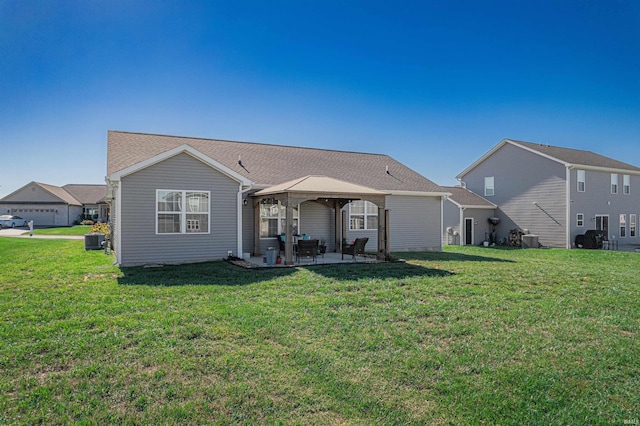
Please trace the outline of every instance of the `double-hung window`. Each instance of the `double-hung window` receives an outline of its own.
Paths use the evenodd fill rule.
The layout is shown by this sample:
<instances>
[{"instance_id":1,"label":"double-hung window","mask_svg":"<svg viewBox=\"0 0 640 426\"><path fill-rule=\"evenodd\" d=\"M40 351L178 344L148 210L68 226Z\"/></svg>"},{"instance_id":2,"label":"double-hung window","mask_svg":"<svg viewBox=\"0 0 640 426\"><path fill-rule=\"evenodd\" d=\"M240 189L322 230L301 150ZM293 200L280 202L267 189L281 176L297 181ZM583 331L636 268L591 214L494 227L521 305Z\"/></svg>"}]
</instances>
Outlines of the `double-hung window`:
<instances>
[{"instance_id":1,"label":"double-hung window","mask_svg":"<svg viewBox=\"0 0 640 426\"><path fill-rule=\"evenodd\" d=\"M584 214L582 213L578 213L576 219L576 223L577 227L584 227Z\"/></svg>"},{"instance_id":2,"label":"double-hung window","mask_svg":"<svg viewBox=\"0 0 640 426\"><path fill-rule=\"evenodd\" d=\"M630 221L629 219L630 225L630 234L629 232L630 237L636 237L636 214L630 214Z\"/></svg>"},{"instance_id":3,"label":"double-hung window","mask_svg":"<svg viewBox=\"0 0 640 426\"><path fill-rule=\"evenodd\" d=\"M612 173L611 176L611 193L613 194L617 194L618 192L618 174Z\"/></svg>"},{"instance_id":4,"label":"double-hung window","mask_svg":"<svg viewBox=\"0 0 640 426\"><path fill-rule=\"evenodd\" d=\"M495 192L494 183L494 177L492 176L490 177L485 177L484 180L484 195L487 196L493 196Z\"/></svg>"},{"instance_id":5,"label":"double-hung window","mask_svg":"<svg viewBox=\"0 0 640 426\"><path fill-rule=\"evenodd\" d=\"M265 199L260 202L260 238L272 238L286 232L286 207L284 206L278 201L274 199ZM299 210L298 206L294 206L293 213L292 234L294 235L298 234L299 214Z\"/></svg>"},{"instance_id":6,"label":"double-hung window","mask_svg":"<svg viewBox=\"0 0 640 426\"><path fill-rule=\"evenodd\" d=\"M350 230L378 230L378 209L376 205L368 201L357 200L351 202L349 205L349 216Z\"/></svg>"},{"instance_id":7,"label":"double-hung window","mask_svg":"<svg viewBox=\"0 0 640 426\"><path fill-rule=\"evenodd\" d=\"M626 214L620 214L619 218L620 230L620 237L625 239L626 235L627 226L626 221Z\"/></svg>"},{"instance_id":8,"label":"double-hung window","mask_svg":"<svg viewBox=\"0 0 640 426\"><path fill-rule=\"evenodd\" d=\"M585 192L585 171L583 170L577 170L577 191L580 192Z\"/></svg>"},{"instance_id":9,"label":"double-hung window","mask_svg":"<svg viewBox=\"0 0 640 426\"><path fill-rule=\"evenodd\" d=\"M210 191L162 190L156 190L156 204L157 208L156 217L156 233L163 234L209 233L210 213Z\"/></svg>"},{"instance_id":10,"label":"double-hung window","mask_svg":"<svg viewBox=\"0 0 640 426\"><path fill-rule=\"evenodd\" d=\"M628 195L630 194L630 175L623 175L623 194Z\"/></svg>"}]
</instances>

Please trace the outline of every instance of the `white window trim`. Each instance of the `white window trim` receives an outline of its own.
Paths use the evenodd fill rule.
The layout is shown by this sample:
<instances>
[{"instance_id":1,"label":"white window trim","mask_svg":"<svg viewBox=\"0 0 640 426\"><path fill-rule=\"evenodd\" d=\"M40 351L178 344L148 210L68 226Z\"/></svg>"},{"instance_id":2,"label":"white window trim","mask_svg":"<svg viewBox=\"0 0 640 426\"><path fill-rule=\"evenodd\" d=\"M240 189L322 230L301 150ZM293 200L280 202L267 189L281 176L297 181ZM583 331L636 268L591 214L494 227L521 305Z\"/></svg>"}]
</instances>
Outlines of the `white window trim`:
<instances>
[{"instance_id":1,"label":"white window trim","mask_svg":"<svg viewBox=\"0 0 640 426\"><path fill-rule=\"evenodd\" d=\"M280 201L276 200L278 207L278 215L277 219L278 227L278 235L285 233L285 231L281 225L286 219L286 211L281 214L282 210ZM300 220L301 215L300 204L293 208L298 211L298 217L293 219L297 219L298 223L298 233L300 233L301 227L301 218ZM268 236L264 237L260 235L260 240L272 240L278 238L278 236ZM261 221L263 218L261 214L259 220ZM271 216L267 216L270 218L276 218ZM260 232L260 229L257 230Z\"/></svg>"},{"instance_id":2,"label":"white window trim","mask_svg":"<svg viewBox=\"0 0 640 426\"><path fill-rule=\"evenodd\" d=\"M633 238L637 236L637 215L635 214L630 214L629 217L629 237Z\"/></svg>"},{"instance_id":3,"label":"white window trim","mask_svg":"<svg viewBox=\"0 0 640 426\"><path fill-rule=\"evenodd\" d=\"M378 226L374 229L368 229L368 222L367 218L370 216L374 216L379 219L378 216L378 207L373 203L369 201L363 200L364 202L364 210L363 214L353 214L353 216L364 216L364 229L353 229L351 226L351 219L352 215L351 210L351 203L349 203L349 231L352 231L356 232L378 230ZM373 209L373 213L368 212L369 208ZM368 208L367 206L373 206Z\"/></svg>"},{"instance_id":4,"label":"white window trim","mask_svg":"<svg viewBox=\"0 0 640 426\"><path fill-rule=\"evenodd\" d=\"M211 196L210 191L202 190L188 190L166 189L156 189L155 206L155 231L156 235L207 235L211 233ZM160 192L182 192L182 211L178 212L160 212L158 209L158 198ZM175 214L181 214L181 232L158 232L158 218L160 213ZM192 192L206 193L208 197L208 212L187 212L186 205L186 194ZM207 214L207 232L187 232L187 214Z\"/></svg>"},{"instance_id":5,"label":"white window trim","mask_svg":"<svg viewBox=\"0 0 640 426\"><path fill-rule=\"evenodd\" d=\"M623 175L623 191L622 191L624 195L630 195L630 175Z\"/></svg>"},{"instance_id":6,"label":"white window trim","mask_svg":"<svg viewBox=\"0 0 640 426\"><path fill-rule=\"evenodd\" d=\"M487 196L494 196L495 194L495 177L493 176L489 176L484 178L484 195ZM490 185L487 184L490 182ZM491 191L489 194L489 190Z\"/></svg>"},{"instance_id":7,"label":"white window trim","mask_svg":"<svg viewBox=\"0 0 640 426\"><path fill-rule=\"evenodd\" d=\"M577 170L577 192L585 192L586 188L586 174L585 170ZM582 184L582 189L581 186L581 182Z\"/></svg>"},{"instance_id":8,"label":"white window trim","mask_svg":"<svg viewBox=\"0 0 640 426\"><path fill-rule=\"evenodd\" d=\"M618 174L614 173L612 173L611 176L611 194L618 194L619 178Z\"/></svg>"},{"instance_id":9,"label":"white window trim","mask_svg":"<svg viewBox=\"0 0 640 426\"><path fill-rule=\"evenodd\" d=\"M584 227L584 214L582 213L577 213L576 218L576 223L577 227L582 228Z\"/></svg>"},{"instance_id":10,"label":"white window trim","mask_svg":"<svg viewBox=\"0 0 640 426\"><path fill-rule=\"evenodd\" d=\"M619 217L619 224L620 238L626 238L627 236L627 221L626 214L620 214Z\"/></svg>"}]
</instances>

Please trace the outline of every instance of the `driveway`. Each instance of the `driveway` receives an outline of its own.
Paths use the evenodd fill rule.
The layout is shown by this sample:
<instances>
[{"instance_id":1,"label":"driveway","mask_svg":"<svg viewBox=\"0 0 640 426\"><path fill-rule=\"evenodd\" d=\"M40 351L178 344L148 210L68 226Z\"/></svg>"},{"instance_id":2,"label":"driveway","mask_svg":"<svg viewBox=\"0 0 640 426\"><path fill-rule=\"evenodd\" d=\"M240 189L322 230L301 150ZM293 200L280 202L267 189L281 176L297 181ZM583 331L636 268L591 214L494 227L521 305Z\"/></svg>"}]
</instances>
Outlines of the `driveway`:
<instances>
[{"instance_id":1,"label":"driveway","mask_svg":"<svg viewBox=\"0 0 640 426\"><path fill-rule=\"evenodd\" d=\"M26 238L30 238L28 228L2 228L0 231L0 237L9 237ZM62 239L83 240L84 236L55 235L38 235L35 229L34 234L31 238L50 239Z\"/></svg>"}]
</instances>

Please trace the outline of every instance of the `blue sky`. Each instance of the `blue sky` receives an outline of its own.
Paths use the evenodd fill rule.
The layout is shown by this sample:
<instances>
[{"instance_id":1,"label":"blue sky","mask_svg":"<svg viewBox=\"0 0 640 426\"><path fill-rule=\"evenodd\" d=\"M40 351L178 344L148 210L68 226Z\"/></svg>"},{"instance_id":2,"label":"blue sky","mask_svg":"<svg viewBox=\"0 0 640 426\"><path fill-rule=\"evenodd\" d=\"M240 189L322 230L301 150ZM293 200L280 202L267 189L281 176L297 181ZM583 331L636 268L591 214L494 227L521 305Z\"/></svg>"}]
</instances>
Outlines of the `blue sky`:
<instances>
[{"instance_id":1,"label":"blue sky","mask_svg":"<svg viewBox=\"0 0 640 426\"><path fill-rule=\"evenodd\" d=\"M455 176L502 139L510 138L593 151L640 166L640 0L576 1L324 1L266 2L220 1L74 1L0 0L0 198L33 180L60 186L69 183L105 183L107 130L119 130L292 145L389 154L440 185L455 185Z\"/></svg>"}]
</instances>

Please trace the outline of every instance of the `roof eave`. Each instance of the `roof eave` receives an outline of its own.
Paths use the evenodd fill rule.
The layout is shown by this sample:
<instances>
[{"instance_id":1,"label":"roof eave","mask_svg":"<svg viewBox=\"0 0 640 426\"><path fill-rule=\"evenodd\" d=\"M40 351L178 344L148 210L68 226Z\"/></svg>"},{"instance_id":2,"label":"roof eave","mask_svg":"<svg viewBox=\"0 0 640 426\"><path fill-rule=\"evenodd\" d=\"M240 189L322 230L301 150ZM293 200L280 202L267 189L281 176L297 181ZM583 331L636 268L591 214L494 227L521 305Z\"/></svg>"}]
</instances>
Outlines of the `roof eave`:
<instances>
[{"instance_id":1,"label":"roof eave","mask_svg":"<svg viewBox=\"0 0 640 426\"><path fill-rule=\"evenodd\" d=\"M182 153L190 155L224 174L230 178L236 181L245 187L250 187L253 182L210 157L206 155L187 144L184 144L154 156L130 166L110 174L106 177L110 181L120 181L122 178Z\"/></svg>"},{"instance_id":2,"label":"roof eave","mask_svg":"<svg viewBox=\"0 0 640 426\"><path fill-rule=\"evenodd\" d=\"M542 153L531 148L520 144L516 141L509 139L503 139L503 140L477 160L465 170L457 175L456 179L460 181L463 177L469 173L474 169L506 144L510 144L518 147L527 151L548 159L566 166L570 164L559 159L549 155Z\"/></svg>"},{"instance_id":3,"label":"roof eave","mask_svg":"<svg viewBox=\"0 0 640 426\"><path fill-rule=\"evenodd\" d=\"M610 173L618 173L623 174L636 175L640 176L640 171L619 168L603 167L586 165L578 164L569 164L566 166L570 169L576 169L596 171Z\"/></svg>"},{"instance_id":4,"label":"roof eave","mask_svg":"<svg viewBox=\"0 0 640 426\"><path fill-rule=\"evenodd\" d=\"M449 197L453 194L449 192L438 192L432 191L434 192L412 191L392 190L388 192L388 195L397 196L410 196L433 197Z\"/></svg>"}]
</instances>

